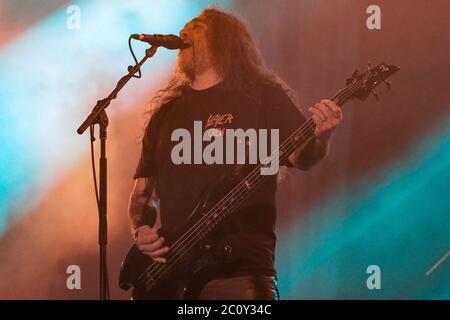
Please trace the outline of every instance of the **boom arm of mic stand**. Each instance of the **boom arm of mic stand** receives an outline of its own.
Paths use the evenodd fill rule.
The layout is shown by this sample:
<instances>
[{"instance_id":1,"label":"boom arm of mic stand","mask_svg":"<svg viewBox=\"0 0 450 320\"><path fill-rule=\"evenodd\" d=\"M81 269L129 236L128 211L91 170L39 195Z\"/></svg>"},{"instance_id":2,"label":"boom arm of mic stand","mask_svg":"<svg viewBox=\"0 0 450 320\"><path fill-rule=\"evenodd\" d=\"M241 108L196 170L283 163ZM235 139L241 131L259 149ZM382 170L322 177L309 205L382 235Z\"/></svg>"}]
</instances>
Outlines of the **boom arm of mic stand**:
<instances>
[{"instance_id":1,"label":"boom arm of mic stand","mask_svg":"<svg viewBox=\"0 0 450 320\"><path fill-rule=\"evenodd\" d=\"M99 100L90 114L77 130L80 135L90 126L98 123L100 127L100 138L101 144L99 186L100 184L99 201L98 205L99 215L99 229L100 267L100 299L103 300L109 299L109 289L107 267L107 256L106 252L107 238L107 169L106 146L108 118L105 110L112 100L116 98L118 93L135 73L137 72L147 59L153 56L157 52L157 47L153 46L146 50L146 54L142 60L133 67L128 67L128 74L122 77L118 82L114 90L105 99Z\"/></svg>"},{"instance_id":2,"label":"boom arm of mic stand","mask_svg":"<svg viewBox=\"0 0 450 320\"><path fill-rule=\"evenodd\" d=\"M130 79L140 68L145 62L149 58L153 56L156 52L158 47L154 46L146 50L146 54L142 60L136 65L130 68L129 66L128 74L122 77L118 82L114 90L110 94L109 96L102 100L98 100L95 106L92 111L85 120L80 126L77 130L77 133L81 135L92 124L96 123L98 115L109 106L110 102L117 97L117 94Z\"/></svg>"}]
</instances>

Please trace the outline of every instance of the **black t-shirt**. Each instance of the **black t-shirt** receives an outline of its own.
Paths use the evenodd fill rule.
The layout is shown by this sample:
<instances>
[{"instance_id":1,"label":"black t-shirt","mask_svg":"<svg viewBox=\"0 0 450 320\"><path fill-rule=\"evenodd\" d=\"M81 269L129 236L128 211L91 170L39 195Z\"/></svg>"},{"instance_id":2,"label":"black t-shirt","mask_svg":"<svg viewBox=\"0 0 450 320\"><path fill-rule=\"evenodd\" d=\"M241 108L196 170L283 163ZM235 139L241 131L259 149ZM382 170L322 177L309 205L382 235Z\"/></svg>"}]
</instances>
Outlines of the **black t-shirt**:
<instances>
[{"instance_id":1,"label":"black t-shirt","mask_svg":"<svg viewBox=\"0 0 450 320\"><path fill-rule=\"evenodd\" d=\"M259 85L257 98L251 98L247 95L231 92L223 82L204 90L186 89L182 95L163 106L152 118L145 132L141 157L134 178L157 177L157 191L160 201L161 222L164 229L178 224L191 213L201 196L221 175L231 165L223 164L173 164L171 157L172 148L179 142L170 140L174 129L185 128L194 136L194 121L202 121L203 131L211 128L222 129L279 129L280 144L306 120L282 89L267 85ZM227 243L231 245L233 255L239 259L239 266L232 275L259 274L272 276L276 275L274 265L276 206L277 175L270 175L240 207L231 217L236 228L227 237Z\"/></svg>"}]
</instances>

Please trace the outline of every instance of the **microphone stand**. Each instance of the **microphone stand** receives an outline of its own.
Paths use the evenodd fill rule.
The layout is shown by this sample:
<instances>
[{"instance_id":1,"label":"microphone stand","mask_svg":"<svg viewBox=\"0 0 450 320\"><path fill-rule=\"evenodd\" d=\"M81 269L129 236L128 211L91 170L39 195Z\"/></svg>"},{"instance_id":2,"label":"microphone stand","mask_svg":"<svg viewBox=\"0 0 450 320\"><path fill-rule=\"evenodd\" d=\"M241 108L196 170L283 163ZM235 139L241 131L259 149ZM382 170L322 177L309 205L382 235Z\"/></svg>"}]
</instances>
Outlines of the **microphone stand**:
<instances>
[{"instance_id":1,"label":"microphone stand","mask_svg":"<svg viewBox=\"0 0 450 320\"><path fill-rule=\"evenodd\" d=\"M128 66L128 73L119 80L115 88L106 98L99 100L91 112L77 130L77 133L81 135L89 127L98 124L100 128L100 139L101 143L100 147L99 174L99 199L97 204L99 213L99 246L100 250L99 254L100 266L100 299L105 300L109 299L109 290L106 253L107 237L107 166L106 151L107 129L109 122L108 117L105 110L109 105L112 100L116 98L118 93L124 86L134 75L146 61L156 53L158 46L153 46L146 50L146 54L140 62L134 66ZM94 142L93 132L91 138Z\"/></svg>"}]
</instances>

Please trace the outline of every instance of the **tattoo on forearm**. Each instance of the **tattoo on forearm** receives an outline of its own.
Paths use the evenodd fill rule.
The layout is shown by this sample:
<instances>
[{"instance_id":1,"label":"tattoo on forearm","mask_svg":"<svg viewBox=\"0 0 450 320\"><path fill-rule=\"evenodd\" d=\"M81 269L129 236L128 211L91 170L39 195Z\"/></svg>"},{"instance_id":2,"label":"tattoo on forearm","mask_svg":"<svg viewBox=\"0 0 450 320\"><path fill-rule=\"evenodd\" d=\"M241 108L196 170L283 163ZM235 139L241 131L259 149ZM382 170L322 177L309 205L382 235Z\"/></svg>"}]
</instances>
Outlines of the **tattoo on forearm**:
<instances>
[{"instance_id":1,"label":"tattoo on forearm","mask_svg":"<svg viewBox=\"0 0 450 320\"><path fill-rule=\"evenodd\" d=\"M131 196L128 211L130 225L132 234L134 230L143 225L150 224L152 217L150 217L152 210L156 210L153 212L156 214L158 203L158 199L153 196L153 184L147 184L144 190L140 192L134 192Z\"/></svg>"}]
</instances>

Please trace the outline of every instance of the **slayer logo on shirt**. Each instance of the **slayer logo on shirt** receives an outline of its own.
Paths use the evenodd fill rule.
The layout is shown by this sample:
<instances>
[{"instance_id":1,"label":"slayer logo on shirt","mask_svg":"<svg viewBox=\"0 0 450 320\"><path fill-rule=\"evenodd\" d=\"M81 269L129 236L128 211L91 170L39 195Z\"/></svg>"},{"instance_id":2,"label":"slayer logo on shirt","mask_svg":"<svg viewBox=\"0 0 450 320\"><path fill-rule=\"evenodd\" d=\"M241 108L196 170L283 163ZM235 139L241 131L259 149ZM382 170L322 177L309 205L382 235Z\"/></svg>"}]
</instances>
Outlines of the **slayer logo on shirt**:
<instances>
[{"instance_id":1,"label":"slayer logo on shirt","mask_svg":"<svg viewBox=\"0 0 450 320\"><path fill-rule=\"evenodd\" d=\"M220 125L227 124L231 124L233 119L234 119L233 115L230 113L226 114L214 114L216 115L210 114L206 123L205 128L206 129L211 128L209 127L215 128Z\"/></svg>"}]
</instances>

